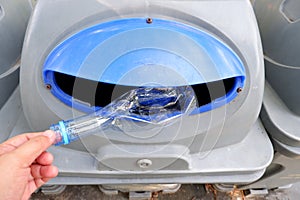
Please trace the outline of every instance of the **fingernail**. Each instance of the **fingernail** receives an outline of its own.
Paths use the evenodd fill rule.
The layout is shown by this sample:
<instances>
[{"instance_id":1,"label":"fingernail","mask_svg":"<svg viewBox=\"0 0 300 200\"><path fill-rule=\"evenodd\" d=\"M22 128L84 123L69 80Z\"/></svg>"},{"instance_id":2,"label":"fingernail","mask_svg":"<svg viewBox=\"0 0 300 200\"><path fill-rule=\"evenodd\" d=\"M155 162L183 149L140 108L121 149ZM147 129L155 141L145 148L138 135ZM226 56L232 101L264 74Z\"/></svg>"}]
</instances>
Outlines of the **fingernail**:
<instances>
[{"instance_id":1,"label":"fingernail","mask_svg":"<svg viewBox=\"0 0 300 200\"><path fill-rule=\"evenodd\" d=\"M44 132L43 135L48 137L51 141L54 141L55 139L55 133L53 131L49 130L48 130Z\"/></svg>"}]
</instances>

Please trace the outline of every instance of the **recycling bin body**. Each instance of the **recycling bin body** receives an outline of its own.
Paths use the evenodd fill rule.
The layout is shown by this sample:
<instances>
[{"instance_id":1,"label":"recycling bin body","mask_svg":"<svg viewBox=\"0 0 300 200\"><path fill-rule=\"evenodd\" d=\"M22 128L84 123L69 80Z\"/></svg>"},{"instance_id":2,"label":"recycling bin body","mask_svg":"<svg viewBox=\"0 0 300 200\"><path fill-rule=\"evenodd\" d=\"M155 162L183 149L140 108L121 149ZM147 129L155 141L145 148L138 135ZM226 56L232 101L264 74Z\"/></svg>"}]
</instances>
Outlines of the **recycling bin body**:
<instances>
[{"instance_id":1,"label":"recycling bin body","mask_svg":"<svg viewBox=\"0 0 300 200\"><path fill-rule=\"evenodd\" d=\"M22 66L20 76L20 85L6 105L20 95L22 114L14 114L16 124L11 128L10 136L16 135L28 130L33 131L42 130L59 121L75 118L106 106L116 98L126 92L139 87L174 87L189 86L193 88L198 101L197 108L189 115L183 117L180 123L172 123L164 127L149 129L142 124L130 121L130 131L125 133L115 129L111 129L98 134L90 135L76 142L60 147L52 147L48 150L55 155L55 163L60 169L60 175L48 183L57 185L78 184L108 184L195 183L250 183L260 178L273 158L273 147L258 117L262 100L264 85L264 72L261 42L252 7L248 1L147 1L147 3L138 0L130 1L130 7L127 1L63 0L54 2L38 1L28 27L22 55ZM242 152L247 152L247 158L236 156Z\"/></svg>"}]
</instances>

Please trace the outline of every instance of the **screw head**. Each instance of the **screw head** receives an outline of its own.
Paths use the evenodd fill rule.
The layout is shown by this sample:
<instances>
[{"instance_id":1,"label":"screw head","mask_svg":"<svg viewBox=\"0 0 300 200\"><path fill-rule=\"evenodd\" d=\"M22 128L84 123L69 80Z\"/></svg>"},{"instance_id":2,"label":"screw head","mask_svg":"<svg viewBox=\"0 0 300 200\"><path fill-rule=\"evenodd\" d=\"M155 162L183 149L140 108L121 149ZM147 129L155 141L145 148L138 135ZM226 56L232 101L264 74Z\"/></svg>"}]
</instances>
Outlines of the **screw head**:
<instances>
[{"instance_id":1,"label":"screw head","mask_svg":"<svg viewBox=\"0 0 300 200\"><path fill-rule=\"evenodd\" d=\"M137 161L137 165L141 168L144 169L148 168L152 165L152 161L148 159L141 159Z\"/></svg>"},{"instance_id":2,"label":"screw head","mask_svg":"<svg viewBox=\"0 0 300 200\"><path fill-rule=\"evenodd\" d=\"M237 93L241 93L243 89L240 87L238 88L237 89Z\"/></svg>"},{"instance_id":3,"label":"screw head","mask_svg":"<svg viewBox=\"0 0 300 200\"><path fill-rule=\"evenodd\" d=\"M46 88L49 90L53 89L51 88L53 87L49 84L46 84Z\"/></svg>"},{"instance_id":4,"label":"screw head","mask_svg":"<svg viewBox=\"0 0 300 200\"><path fill-rule=\"evenodd\" d=\"M151 18L147 18L146 21L149 25L150 24L153 22L153 19Z\"/></svg>"}]
</instances>

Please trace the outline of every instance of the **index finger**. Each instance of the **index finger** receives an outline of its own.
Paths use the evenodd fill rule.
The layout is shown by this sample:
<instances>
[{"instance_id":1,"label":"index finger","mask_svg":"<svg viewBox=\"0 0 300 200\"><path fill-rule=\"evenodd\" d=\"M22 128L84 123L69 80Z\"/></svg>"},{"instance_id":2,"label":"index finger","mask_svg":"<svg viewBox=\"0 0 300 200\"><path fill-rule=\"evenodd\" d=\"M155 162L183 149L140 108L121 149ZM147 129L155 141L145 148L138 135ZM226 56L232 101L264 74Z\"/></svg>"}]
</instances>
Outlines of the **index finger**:
<instances>
[{"instance_id":1,"label":"index finger","mask_svg":"<svg viewBox=\"0 0 300 200\"><path fill-rule=\"evenodd\" d=\"M37 157L43 153L46 149L52 145L55 139L55 133L52 131L47 131L42 134L31 138L18 147L10 153L15 155L13 156L17 158L18 158L18 163L19 161L21 167L27 167L31 165Z\"/></svg>"},{"instance_id":2,"label":"index finger","mask_svg":"<svg viewBox=\"0 0 300 200\"><path fill-rule=\"evenodd\" d=\"M1 144L0 145L0 155L10 152L16 149L23 144L33 138L39 136L46 136L49 134L45 132L35 132L33 133L26 133L19 135L16 136L9 139Z\"/></svg>"}]
</instances>

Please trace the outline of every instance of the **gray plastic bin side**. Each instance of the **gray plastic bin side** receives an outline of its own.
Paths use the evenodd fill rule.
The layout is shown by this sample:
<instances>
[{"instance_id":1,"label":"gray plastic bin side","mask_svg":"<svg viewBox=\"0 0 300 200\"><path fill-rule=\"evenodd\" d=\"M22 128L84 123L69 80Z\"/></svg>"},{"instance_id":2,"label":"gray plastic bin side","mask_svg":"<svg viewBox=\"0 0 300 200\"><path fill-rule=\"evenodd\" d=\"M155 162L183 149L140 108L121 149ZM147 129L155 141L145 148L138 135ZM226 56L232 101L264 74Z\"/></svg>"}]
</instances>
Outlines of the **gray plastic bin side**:
<instances>
[{"instance_id":1,"label":"gray plastic bin side","mask_svg":"<svg viewBox=\"0 0 300 200\"><path fill-rule=\"evenodd\" d=\"M300 1L296 0L256 0L253 4L254 9L257 19L260 30L263 43L264 51L265 55L278 63L288 66L300 67L300 58L298 52L299 47L300 49L300 42L299 38L300 24L299 12L300 6Z\"/></svg>"},{"instance_id":2,"label":"gray plastic bin side","mask_svg":"<svg viewBox=\"0 0 300 200\"><path fill-rule=\"evenodd\" d=\"M266 73L266 78L289 109L297 115L300 115L300 108L299 104L300 100L300 93L297 92L300 84L300 58L299 54L300 46L300 16L299 18L300 1L296 0L256 0L253 5L254 7L260 30L264 49Z\"/></svg>"},{"instance_id":3,"label":"gray plastic bin side","mask_svg":"<svg viewBox=\"0 0 300 200\"><path fill-rule=\"evenodd\" d=\"M20 58L24 36L31 11L31 7L28 0L0 0L0 64L0 109L16 87L19 80L19 66L18 61Z\"/></svg>"},{"instance_id":4,"label":"gray plastic bin side","mask_svg":"<svg viewBox=\"0 0 300 200\"><path fill-rule=\"evenodd\" d=\"M281 142L290 146L296 146L294 147L300 146L300 116L297 115L290 111L283 101L280 98L275 91L268 82L266 82L265 89L263 105L260 117L262 120L266 129L272 137Z\"/></svg>"},{"instance_id":5,"label":"gray plastic bin side","mask_svg":"<svg viewBox=\"0 0 300 200\"><path fill-rule=\"evenodd\" d=\"M11 0L13 1L0 0L0 42L1 45L0 50L0 75L6 71L10 68L17 62L20 57L22 46L27 25L30 15L31 11L31 7L28 0Z\"/></svg>"}]
</instances>

